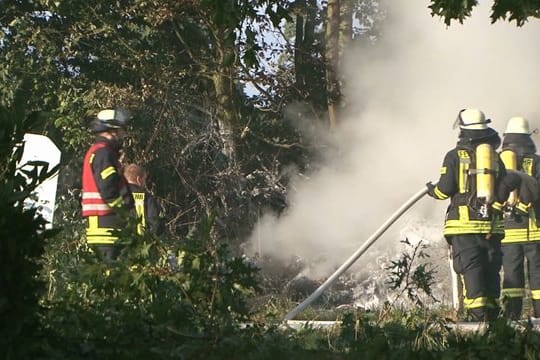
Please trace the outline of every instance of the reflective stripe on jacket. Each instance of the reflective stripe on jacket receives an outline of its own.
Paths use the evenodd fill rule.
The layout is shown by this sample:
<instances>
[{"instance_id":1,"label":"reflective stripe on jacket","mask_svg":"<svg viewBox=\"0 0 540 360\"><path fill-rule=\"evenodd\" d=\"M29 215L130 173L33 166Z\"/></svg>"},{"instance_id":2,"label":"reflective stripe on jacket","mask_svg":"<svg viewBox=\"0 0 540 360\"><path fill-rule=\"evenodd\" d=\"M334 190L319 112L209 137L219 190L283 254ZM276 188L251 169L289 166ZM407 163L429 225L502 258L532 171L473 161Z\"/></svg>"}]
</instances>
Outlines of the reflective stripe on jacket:
<instances>
[{"instance_id":1,"label":"reflective stripe on jacket","mask_svg":"<svg viewBox=\"0 0 540 360\"><path fill-rule=\"evenodd\" d=\"M99 142L92 145L85 156L83 165L82 186L82 213L83 217L86 217L94 215L107 215L113 212L112 208L108 205L102 197L99 191L92 167L92 161L96 151L107 146L107 144L103 142Z\"/></svg>"},{"instance_id":2,"label":"reflective stripe on jacket","mask_svg":"<svg viewBox=\"0 0 540 360\"><path fill-rule=\"evenodd\" d=\"M137 232L140 236L141 235L143 234L146 228L145 194L144 192L132 192L133 197L135 202L135 208L137 216L140 220L137 226Z\"/></svg>"},{"instance_id":3,"label":"reflective stripe on jacket","mask_svg":"<svg viewBox=\"0 0 540 360\"><path fill-rule=\"evenodd\" d=\"M88 216L88 224L86 230L86 237L88 245L112 245L118 240L118 236L114 234L114 228L108 227L100 226L99 222L100 216Z\"/></svg>"}]
</instances>

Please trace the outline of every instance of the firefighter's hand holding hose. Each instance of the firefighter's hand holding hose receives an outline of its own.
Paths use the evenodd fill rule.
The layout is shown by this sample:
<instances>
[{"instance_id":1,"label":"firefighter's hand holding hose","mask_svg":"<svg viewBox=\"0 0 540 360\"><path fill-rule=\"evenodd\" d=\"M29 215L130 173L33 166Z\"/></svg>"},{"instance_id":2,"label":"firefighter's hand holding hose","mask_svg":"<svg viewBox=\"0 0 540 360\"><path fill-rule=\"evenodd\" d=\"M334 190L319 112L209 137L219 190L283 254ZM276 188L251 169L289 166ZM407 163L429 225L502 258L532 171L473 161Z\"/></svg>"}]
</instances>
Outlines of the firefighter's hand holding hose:
<instances>
[{"instance_id":1,"label":"firefighter's hand holding hose","mask_svg":"<svg viewBox=\"0 0 540 360\"><path fill-rule=\"evenodd\" d=\"M436 184L433 184L432 181L430 181L426 183L426 186L428 190L427 193L428 195L434 198L437 198L436 193L435 195Z\"/></svg>"},{"instance_id":2,"label":"firefighter's hand holding hose","mask_svg":"<svg viewBox=\"0 0 540 360\"><path fill-rule=\"evenodd\" d=\"M438 200L445 200L449 198L449 196L440 190L438 186L438 182L434 182L430 181L426 183L427 190L427 194L431 197Z\"/></svg>"},{"instance_id":3,"label":"firefighter's hand holding hose","mask_svg":"<svg viewBox=\"0 0 540 360\"><path fill-rule=\"evenodd\" d=\"M525 197L525 201L520 201L517 195L511 193L519 190L522 184L522 178L518 172L510 170L507 170L506 175L501 179L496 196L495 204L502 203L501 212L511 209L511 213L516 213L522 216L528 214L528 200L526 195ZM504 205L507 208L503 208Z\"/></svg>"}]
</instances>

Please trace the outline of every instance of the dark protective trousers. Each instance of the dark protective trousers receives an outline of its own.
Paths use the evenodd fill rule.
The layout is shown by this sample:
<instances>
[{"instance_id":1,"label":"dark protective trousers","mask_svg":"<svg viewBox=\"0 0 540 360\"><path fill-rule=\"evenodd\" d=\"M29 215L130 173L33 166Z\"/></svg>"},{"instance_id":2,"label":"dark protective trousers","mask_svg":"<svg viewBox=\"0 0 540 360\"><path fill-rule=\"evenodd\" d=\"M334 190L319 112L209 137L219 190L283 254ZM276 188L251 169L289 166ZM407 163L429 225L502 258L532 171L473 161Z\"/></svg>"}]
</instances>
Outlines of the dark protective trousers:
<instances>
[{"instance_id":1,"label":"dark protective trousers","mask_svg":"<svg viewBox=\"0 0 540 360\"><path fill-rule=\"evenodd\" d=\"M473 321L487 321L495 319L499 313L498 301L501 289L500 284L500 271L502 263L502 256L500 238L499 236L493 236L489 239L486 239L486 234L466 234L448 236L447 239L452 246L453 267L457 274L461 275L464 283L464 306Z\"/></svg>"},{"instance_id":2,"label":"dark protective trousers","mask_svg":"<svg viewBox=\"0 0 540 360\"><path fill-rule=\"evenodd\" d=\"M502 246L503 258L503 291L506 316L512 319L517 319L521 318L523 302L523 297L525 294L525 274L527 271L533 306L533 313L535 317L540 317L540 241L533 241L526 243L520 243L506 244Z\"/></svg>"},{"instance_id":3,"label":"dark protective trousers","mask_svg":"<svg viewBox=\"0 0 540 360\"><path fill-rule=\"evenodd\" d=\"M117 259L121 252L122 248L122 246L114 245L92 245L91 248L94 252L98 254L103 260L108 261L112 261Z\"/></svg>"}]
</instances>

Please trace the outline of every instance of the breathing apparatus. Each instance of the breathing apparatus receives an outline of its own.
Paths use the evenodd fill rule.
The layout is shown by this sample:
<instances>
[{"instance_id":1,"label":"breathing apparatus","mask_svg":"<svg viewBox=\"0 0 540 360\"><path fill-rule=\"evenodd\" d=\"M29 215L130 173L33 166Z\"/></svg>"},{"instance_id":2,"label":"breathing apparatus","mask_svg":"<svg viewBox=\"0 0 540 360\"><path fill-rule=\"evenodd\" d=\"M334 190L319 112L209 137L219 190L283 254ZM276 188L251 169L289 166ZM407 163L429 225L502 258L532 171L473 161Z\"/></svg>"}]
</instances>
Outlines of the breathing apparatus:
<instances>
[{"instance_id":1,"label":"breathing apparatus","mask_svg":"<svg viewBox=\"0 0 540 360\"><path fill-rule=\"evenodd\" d=\"M500 154L501 159L505 166L507 170L513 171L517 171L517 155L514 151L510 150L503 150ZM507 200L507 205L512 208L518 203L519 199L517 190L513 190L510 194Z\"/></svg>"},{"instance_id":2,"label":"breathing apparatus","mask_svg":"<svg viewBox=\"0 0 540 360\"><path fill-rule=\"evenodd\" d=\"M489 217L489 209L494 200L495 174L496 165L495 164L496 155L491 145L487 144L479 144L476 148L475 154L476 158L476 169L471 172L476 174L477 190L477 199L481 205L479 211L481 216L485 218Z\"/></svg>"},{"instance_id":3,"label":"breathing apparatus","mask_svg":"<svg viewBox=\"0 0 540 360\"><path fill-rule=\"evenodd\" d=\"M489 209L494 201L495 175L498 167L497 156L494 150L495 146L486 140L493 138L498 138L497 133L486 125L492 121L486 118L484 113L477 109L464 109L459 112L453 127L456 128L459 124L462 134L468 134L466 143L474 148L476 168L468 170L468 175L476 175L476 203L480 205L478 210L481 217L488 218L490 214ZM475 141L478 145L474 146Z\"/></svg>"}]
</instances>

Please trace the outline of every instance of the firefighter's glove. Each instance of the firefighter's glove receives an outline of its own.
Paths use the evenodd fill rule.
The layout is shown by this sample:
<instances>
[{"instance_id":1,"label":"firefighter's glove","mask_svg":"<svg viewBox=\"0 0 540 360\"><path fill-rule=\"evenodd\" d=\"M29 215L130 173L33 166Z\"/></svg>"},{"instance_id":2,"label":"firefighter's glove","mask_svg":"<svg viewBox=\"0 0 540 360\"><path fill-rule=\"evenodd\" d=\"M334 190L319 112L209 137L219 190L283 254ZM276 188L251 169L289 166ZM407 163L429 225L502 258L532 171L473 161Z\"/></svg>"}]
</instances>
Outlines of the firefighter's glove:
<instances>
[{"instance_id":1,"label":"firefighter's glove","mask_svg":"<svg viewBox=\"0 0 540 360\"><path fill-rule=\"evenodd\" d=\"M426 183L426 186L428 190L427 193L428 195L434 198L437 198L436 194L435 196L435 191L436 185L435 185L430 181Z\"/></svg>"}]
</instances>

